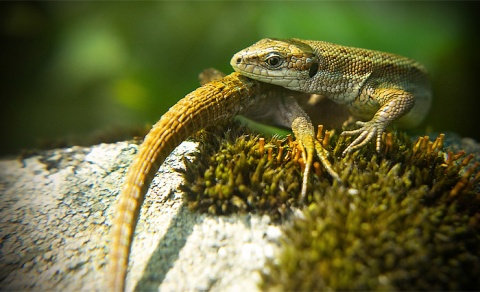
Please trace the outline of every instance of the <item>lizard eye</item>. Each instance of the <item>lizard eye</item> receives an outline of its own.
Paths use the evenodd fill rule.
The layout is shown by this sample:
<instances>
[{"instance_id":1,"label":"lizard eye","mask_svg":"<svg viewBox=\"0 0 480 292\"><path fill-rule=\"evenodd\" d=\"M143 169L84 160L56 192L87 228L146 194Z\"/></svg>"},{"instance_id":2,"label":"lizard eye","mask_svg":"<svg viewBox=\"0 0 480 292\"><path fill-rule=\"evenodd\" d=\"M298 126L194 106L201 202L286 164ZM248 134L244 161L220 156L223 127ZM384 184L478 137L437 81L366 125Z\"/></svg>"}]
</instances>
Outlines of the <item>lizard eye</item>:
<instances>
[{"instance_id":1,"label":"lizard eye","mask_svg":"<svg viewBox=\"0 0 480 292\"><path fill-rule=\"evenodd\" d=\"M266 58L265 62L269 67L276 68L280 66L283 62L281 58L277 55L271 55Z\"/></svg>"}]
</instances>

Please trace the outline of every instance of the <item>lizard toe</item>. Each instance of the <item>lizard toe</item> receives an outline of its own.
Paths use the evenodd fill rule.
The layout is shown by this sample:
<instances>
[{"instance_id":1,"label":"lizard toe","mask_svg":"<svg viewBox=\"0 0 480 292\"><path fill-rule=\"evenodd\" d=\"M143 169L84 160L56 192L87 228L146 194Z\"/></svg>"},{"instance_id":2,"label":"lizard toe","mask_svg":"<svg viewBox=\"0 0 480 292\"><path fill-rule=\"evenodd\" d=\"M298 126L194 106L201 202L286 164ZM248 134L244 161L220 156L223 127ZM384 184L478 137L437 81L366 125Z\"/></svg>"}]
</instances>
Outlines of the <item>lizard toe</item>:
<instances>
[{"instance_id":1,"label":"lizard toe","mask_svg":"<svg viewBox=\"0 0 480 292\"><path fill-rule=\"evenodd\" d=\"M352 152L365 146L369 142L375 138L376 138L376 148L377 152L380 152L381 144L381 138L384 131L384 127L382 124L371 122L357 122L357 125L361 126L361 128L354 130L346 131L342 132L341 136L353 136L358 135L353 142L351 142L343 152L342 155L344 156Z\"/></svg>"}]
</instances>

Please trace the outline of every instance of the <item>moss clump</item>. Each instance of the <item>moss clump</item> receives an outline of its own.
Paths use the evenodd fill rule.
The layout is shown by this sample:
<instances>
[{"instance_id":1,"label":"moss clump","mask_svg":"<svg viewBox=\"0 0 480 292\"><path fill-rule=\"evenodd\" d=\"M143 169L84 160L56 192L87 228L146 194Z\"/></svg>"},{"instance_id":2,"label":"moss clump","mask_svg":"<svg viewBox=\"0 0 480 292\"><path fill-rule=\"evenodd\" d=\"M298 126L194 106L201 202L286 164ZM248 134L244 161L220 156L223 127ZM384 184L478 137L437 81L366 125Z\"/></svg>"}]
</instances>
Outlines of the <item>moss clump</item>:
<instances>
[{"instance_id":1,"label":"moss clump","mask_svg":"<svg viewBox=\"0 0 480 292\"><path fill-rule=\"evenodd\" d=\"M281 253L275 260L268 262L262 274L261 288L267 290L424 290L463 290L480 289L480 197L478 193L480 176L478 169L471 156L461 153L443 152L441 136L433 142L423 136L414 144L406 134L397 131L385 136L382 155L376 154L373 143L347 157L339 157L341 152L352 139L333 135L327 147L333 154L331 161L344 183L334 182L316 166L316 175L311 175L307 205L298 204L302 163L295 159L296 148L286 140L273 139L264 146L266 154L260 154L258 138L231 124L232 130L213 130L201 133L202 153L194 165L187 166L187 184L189 207L221 215L239 211L266 213L280 219L293 207L301 207L302 215L292 219L284 231L285 235Z\"/></svg>"},{"instance_id":2,"label":"moss clump","mask_svg":"<svg viewBox=\"0 0 480 292\"><path fill-rule=\"evenodd\" d=\"M299 162L293 156L294 146L289 146L289 140L273 137L262 147L261 138L247 129L236 124L230 124L216 127L212 127L199 133L196 138L201 142L200 153L196 158L194 163L187 163L185 175L187 183L183 186L190 209L217 215L251 212L262 214L268 214L275 219L282 218L294 206L298 206L301 185Z\"/></svg>"}]
</instances>

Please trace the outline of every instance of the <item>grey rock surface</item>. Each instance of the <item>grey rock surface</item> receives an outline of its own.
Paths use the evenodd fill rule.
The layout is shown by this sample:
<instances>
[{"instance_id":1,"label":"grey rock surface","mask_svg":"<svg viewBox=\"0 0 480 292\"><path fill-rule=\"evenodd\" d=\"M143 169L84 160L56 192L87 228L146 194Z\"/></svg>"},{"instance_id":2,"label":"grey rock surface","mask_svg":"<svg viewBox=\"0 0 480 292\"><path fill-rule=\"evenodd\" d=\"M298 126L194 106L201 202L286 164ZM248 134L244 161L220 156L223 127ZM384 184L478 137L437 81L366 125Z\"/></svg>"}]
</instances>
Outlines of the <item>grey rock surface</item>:
<instances>
[{"instance_id":1,"label":"grey rock surface","mask_svg":"<svg viewBox=\"0 0 480 292\"><path fill-rule=\"evenodd\" d=\"M75 147L41 152L24 159L0 159L0 290L91 290L104 291L104 287L110 227L117 200L125 174L139 146L128 141L112 144L103 144L90 147ZM182 180L181 174L174 170L183 168L182 157L193 158L188 155L197 150L194 142L183 142L169 157L160 169L152 184L142 209L133 245L127 280L127 290L156 290L169 291L202 290L224 291L233 290L257 290L258 274L267 258L273 257L277 250L281 232L279 226L273 224L268 217L251 215L222 217L191 213L183 203L182 194L178 187Z\"/></svg>"}]
</instances>

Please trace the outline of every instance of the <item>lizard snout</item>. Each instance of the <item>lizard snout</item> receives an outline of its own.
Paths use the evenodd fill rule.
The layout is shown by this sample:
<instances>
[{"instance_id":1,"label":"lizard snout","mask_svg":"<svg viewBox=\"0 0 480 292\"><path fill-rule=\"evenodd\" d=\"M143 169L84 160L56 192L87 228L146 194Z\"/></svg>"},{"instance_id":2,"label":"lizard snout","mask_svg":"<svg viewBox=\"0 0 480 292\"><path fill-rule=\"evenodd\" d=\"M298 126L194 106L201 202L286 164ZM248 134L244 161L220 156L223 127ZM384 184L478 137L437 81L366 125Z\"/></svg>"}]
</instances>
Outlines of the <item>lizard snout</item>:
<instances>
[{"instance_id":1,"label":"lizard snout","mask_svg":"<svg viewBox=\"0 0 480 292\"><path fill-rule=\"evenodd\" d=\"M232 58L230 62L230 64L234 69L243 63L243 57L240 53L236 53L238 54L235 54Z\"/></svg>"}]
</instances>

